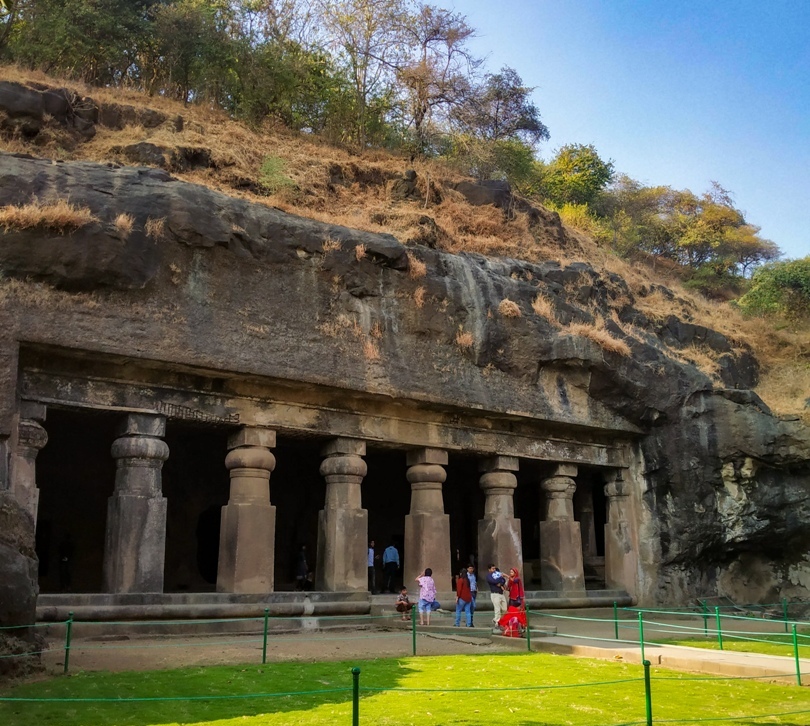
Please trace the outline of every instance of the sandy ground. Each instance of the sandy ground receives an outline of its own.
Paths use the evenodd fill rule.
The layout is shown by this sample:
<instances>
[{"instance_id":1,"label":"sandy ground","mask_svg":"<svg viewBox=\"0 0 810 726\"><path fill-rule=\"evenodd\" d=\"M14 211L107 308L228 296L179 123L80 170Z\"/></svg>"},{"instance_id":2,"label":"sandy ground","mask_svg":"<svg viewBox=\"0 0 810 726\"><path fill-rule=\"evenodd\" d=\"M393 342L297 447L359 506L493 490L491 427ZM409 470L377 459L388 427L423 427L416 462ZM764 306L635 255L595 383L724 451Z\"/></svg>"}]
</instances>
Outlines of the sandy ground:
<instances>
[{"instance_id":1,"label":"sandy ground","mask_svg":"<svg viewBox=\"0 0 810 726\"><path fill-rule=\"evenodd\" d=\"M182 637L139 637L96 639L73 639L68 666L71 672L97 670L117 671L162 669L201 665L262 663L262 638L260 633ZM269 635L267 647L267 662L340 660L406 656L412 655L412 640L410 631L378 629L343 629L329 632L313 632L297 635ZM453 635L420 633L417 637L417 655L513 652L513 648L490 644L485 640ZM62 673L64 661L64 640L49 641L50 650L42 656L47 674Z\"/></svg>"}]
</instances>

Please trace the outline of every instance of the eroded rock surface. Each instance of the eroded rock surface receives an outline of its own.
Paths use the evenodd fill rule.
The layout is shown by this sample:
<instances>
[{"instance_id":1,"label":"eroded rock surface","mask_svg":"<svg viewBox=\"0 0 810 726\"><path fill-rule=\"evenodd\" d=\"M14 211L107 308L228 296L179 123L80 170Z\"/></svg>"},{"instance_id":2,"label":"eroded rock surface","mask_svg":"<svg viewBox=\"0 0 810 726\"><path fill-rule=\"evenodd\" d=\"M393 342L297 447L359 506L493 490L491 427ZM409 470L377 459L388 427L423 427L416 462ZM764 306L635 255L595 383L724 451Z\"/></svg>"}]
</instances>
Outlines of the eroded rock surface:
<instances>
[{"instance_id":1,"label":"eroded rock surface","mask_svg":"<svg viewBox=\"0 0 810 726\"><path fill-rule=\"evenodd\" d=\"M699 595L761 593L764 599L806 594L810 578L808 519L810 515L810 438L799 422L776 419L749 389L757 380L756 360L717 332L671 317L662 322L648 320L635 306L635 298L620 276L600 274L587 264L532 263L464 254L452 255L422 246L406 247L395 238L312 221L174 179L163 170L70 163L6 155L0 173L0 205L63 198L90 209L99 220L63 237L45 229L5 230L0 235L0 268L7 277L48 283L24 300L7 291L0 317L9 338L247 375L309 382L354 391L508 415L521 414L588 435L598 427L637 443L643 464L639 480L643 600L681 603ZM667 349L702 345L721 356L721 388L697 368L672 358ZM629 346L630 356L612 352L571 330L570 324L593 324L599 316L609 333ZM133 217L133 229L125 234L115 222L121 213ZM538 294L551 303L550 318L534 310ZM502 314L503 301L513 302L520 314ZM366 342L375 348L376 356L363 355ZM13 410L5 390L2 410Z\"/></svg>"}]
</instances>

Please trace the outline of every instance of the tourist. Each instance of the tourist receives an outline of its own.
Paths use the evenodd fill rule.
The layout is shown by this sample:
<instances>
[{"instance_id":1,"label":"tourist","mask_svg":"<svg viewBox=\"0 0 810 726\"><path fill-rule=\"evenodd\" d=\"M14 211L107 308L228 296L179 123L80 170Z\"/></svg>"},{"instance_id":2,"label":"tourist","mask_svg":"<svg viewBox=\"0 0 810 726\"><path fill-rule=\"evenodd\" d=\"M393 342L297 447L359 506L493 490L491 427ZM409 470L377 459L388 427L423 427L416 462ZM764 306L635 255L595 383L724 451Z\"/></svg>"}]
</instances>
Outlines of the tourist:
<instances>
[{"instance_id":1,"label":"tourist","mask_svg":"<svg viewBox=\"0 0 810 726\"><path fill-rule=\"evenodd\" d=\"M504 592L506 581L502 574L494 564L490 564L488 568L488 573L486 577L486 581L490 588L490 595L494 611L493 623L497 626L501 618L507 609L507 604Z\"/></svg>"},{"instance_id":2,"label":"tourist","mask_svg":"<svg viewBox=\"0 0 810 726\"><path fill-rule=\"evenodd\" d=\"M459 627L461 614L463 611L466 615L466 627L472 627L472 614L471 610L472 598L467 571L462 568L459 573L456 579L456 592L457 596L454 627Z\"/></svg>"},{"instance_id":3,"label":"tourist","mask_svg":"<svg viewBox=\"0 0 810 726\"><path fill-rule=\"evenodd\" d=\"M511 568L509 572L509 576L507 580L508 605L512 607L523 608L525 594L523 584L516 568Z\"/></svg>"},{"instance_id":4,"label":"tourist","mask_svg":"<svg viewBox=\"0 0 810 726\"><path fill-rule=\"evenodd\" d=\"M432 577L432 568L426 568L421 576L416 578L416 582L419 583L420 589L418 604L418 608L420 619L420 625L430 625L430 616L436 596L436 590L435 583Z\"/></svg>"},{"instance_id":5,"label":"tourist","mask_svg":"<svg viewBox=\"0 0 810 726\"><path fill-rule=\"evenodd\" d=\"M370 539L368 547L368 558L367 562L368 566L368 589L371 594L376 594L375 561L375 541Z\"/></svg>"},{"instance_id":6,"label":"tourist","mask_svg":"<svg viewBox=\"0 0 810 726\"><path fill-rule=\"evenodd\" d=\"M393 541L384 551L382 559L383 567L384 583L383 592L389 593L394 593L394 582L400 567L400 560L398 551Z\"/></svg>"},{"instance_id":7,"label":"tourist","mask_svg":"<svg viewBox=\"0 0 810 726\"><path fill-rule=\"evenodd\" d=\"M396 601L396 610L402 614L401 620L406 621L409 619L409 614L414 605L410 602L407 589L404 585L401 589Z\"/></svg>"},{"instance_id":8,"label":"tourist","mask_svg":"<svg viewBox=\"0 0 810 726\"><path fill-rule=\"evenodd\" d=\"M469 564L466 569L466 573L469 584L471 595L471 608L470 606L471 619L470 624L473 625L474 614L475 610L478 589L477 584L477 578L475 574L475 568L473 564Z\"/></svg>"}]
</instances>

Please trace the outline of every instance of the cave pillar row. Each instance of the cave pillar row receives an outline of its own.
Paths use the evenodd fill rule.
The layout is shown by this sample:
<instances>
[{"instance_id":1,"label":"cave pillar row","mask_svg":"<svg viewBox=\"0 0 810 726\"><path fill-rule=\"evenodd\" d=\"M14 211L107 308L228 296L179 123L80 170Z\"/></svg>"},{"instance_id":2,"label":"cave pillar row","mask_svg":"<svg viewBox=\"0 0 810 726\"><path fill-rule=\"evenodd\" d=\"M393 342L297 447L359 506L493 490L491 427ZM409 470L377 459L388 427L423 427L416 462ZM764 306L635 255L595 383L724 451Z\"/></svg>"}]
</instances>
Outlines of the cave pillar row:
<instances>
[{"instance_id":1,"label":"cave pillar row","mask_svg":"<svg viewBox=\"0 0 810 726\"><path fill-rule=\"evenodd\" d=\"M31 515L34 527L36 527L39 497L39 490L36 483L36 459L39 452L48 442L48 434L41 424L46 419L46 407L42 404L23 400L20 411L20 416L17 427L17 444L15 453L11 461L10 489L13 496Z\"/></svg>"},{"instance_id":2,"label":"cave pillar row","mask_svg":"<svg viewBox=\"0 0 810 726\"><path fill-rule=\"evenodd\" d=\"M229 437L225 465L229 472L230 488L228 504L222 507L216 591L243 594L260 594L272 592L274 588L274 568L276 508L270 503L270 479L276 460L270 449L276 446L276 432L268 428L245 426Z\"/></svg>"},{"instance_id":3,"label":"cave pillar row","mask_svg":"<svg viewBox=\"0 0 810 726\"><path fill-rule=\"evenodd\" d=\"M108 501L103 573L105 590L110 593L163 592L166 531L167 501L162 495L162 465L169 455L169 448L162 438L165 434L165 417L151 414L128 414L119 426L119 437L112 443L111 454L116 461L115 489Z\"/></svg>"},{"instance_id":4,"label":"cave pillar row","mask_svg":"<svg viewBox=\"0 0 810 726\"><path fill-rule=\"evenodd\" d=\"M628 483L623 480L623 471L618 469L609 471L605 476L606 485L604 490L607 500L607 521L605 529L605 571L606 587L610 589L622 589L632 596L636 596L637 586L638 558L638 533L634 519L630 510L631 502Z\"/></svg>"},{"instance_id":5,"label":"cave pillar row","mask_svg":"<svg viewBox=\"0 0 810 726\"><path fill-rule=\"evenodd\" d=\"M363 457L367 451L365 441L347 438L335 438L322 449L323 460L319 470L326 482L325 507L319 513L316 577L316 586L318 590L333 592L346 591L366 591L368 587L368 511L362 508L361 485L368 469Z\"/></svg>"},{"instance_id":6,"label":"cave pillar row","mask_svg":"<svg viewBox=\"0 0 810 726\"><path fill-rule=\"evenodd\" d=\"M422 448L407 452L406 462L408 466L406 477L411 486L411 497L410 512L405 518L404 549L404 583L411 583L427 568L431 568L437 591L450 591L452 582L450 536L450 517L444 511L442 487L447 475L445 468L448 462L448 454L445 450L433 448Z\"/></svg>"},{"instance_id":7,"label":"cave pillar row","mask_svg":"<svg viewBox=\"0 0 810 726\"><path fill-rule=\"evenodd\" d=\"M479 564L486 568L490 563L495 564L506 573L513 567L523 572L521 533L521 521L514 517L514 491L517 486L517 478L514 473L520 467L517 457L495 456L480 461L479 470L482 474L479 481L481 488L485 494L484 518L478 521L478 550Z\"/></svg>"},{"instance_id":8,"label":"cave pillar row","mask_svg":"<svg viewBox=\"0 0 810 726\"><path fill-rule=\"evenodd\" d=\"M583 593L585 588L581 531L579 522L574 520L573 500L576 484L577 466L569 464L559 464L551 477L542 480L541 486L546 495L545 520L540 522L540 559L541 581L543 589L567 593Z\"/></svg>"}]
</instances>

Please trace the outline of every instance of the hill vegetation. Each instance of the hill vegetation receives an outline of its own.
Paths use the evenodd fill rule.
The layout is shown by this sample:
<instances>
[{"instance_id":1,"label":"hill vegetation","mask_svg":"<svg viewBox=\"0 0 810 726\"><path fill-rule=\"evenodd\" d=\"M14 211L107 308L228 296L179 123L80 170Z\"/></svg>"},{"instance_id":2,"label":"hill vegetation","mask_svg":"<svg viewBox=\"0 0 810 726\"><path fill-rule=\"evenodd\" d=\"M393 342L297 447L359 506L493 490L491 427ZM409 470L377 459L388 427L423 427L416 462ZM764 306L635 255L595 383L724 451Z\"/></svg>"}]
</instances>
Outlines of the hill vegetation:
<instances>
[{"instance_id":1,"label":"hill vegetation","mask_svg":"<svg viewBox=\"0 0 810 726\"><path fill-rule=\"evenodd\" d=\"M643 312L654 319L670 315L718 329L741 345L752 345L764 367L759 393L778 412L810 416L804 401L810 396L810 272L809 259L783 262L777 244L759 236L759 230L735 205L732 194L715 181L702 193L643 184L620 173L592 145L574 144L557 149L546 162L536 152L551 135L516 69L488 70L467 46L475 31L463 15L411 0L31 0L1 0L0 57L11 63L0 71L4 79L70 88L78 117L86 95L119 109L117 123L99 124L86 134L46 116L35 130L8 116L1 118L2 148L65 159L85 159L161 166L182 178L318 219L369 230L390 232L406 243L535 260L584 261L624 277ZM525 210L470 206L453 187L468 178L506 180L532 203L558 211L568 231L565 244L543 232ZM394 190L408 167L417 173L404 195ZM712 363L697 350L691 360L711 373Z\"/></svg>"}]
</instances>

